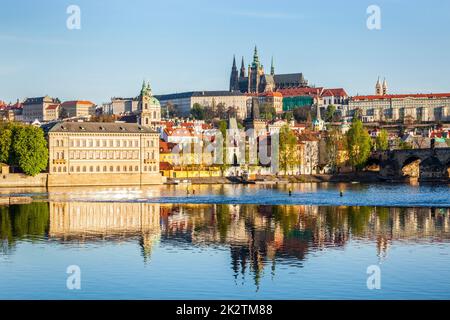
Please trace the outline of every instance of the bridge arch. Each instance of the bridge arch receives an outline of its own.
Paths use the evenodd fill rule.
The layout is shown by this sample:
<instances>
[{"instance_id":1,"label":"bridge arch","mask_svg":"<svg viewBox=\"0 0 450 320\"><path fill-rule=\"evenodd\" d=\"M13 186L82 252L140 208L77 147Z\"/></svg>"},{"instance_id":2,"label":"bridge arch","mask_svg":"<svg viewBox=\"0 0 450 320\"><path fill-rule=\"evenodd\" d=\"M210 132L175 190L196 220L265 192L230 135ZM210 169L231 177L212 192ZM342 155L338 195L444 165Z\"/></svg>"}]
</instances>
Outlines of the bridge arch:
<instances>
[{"instance_id":1,"label":"bridge arch","mask_svg":"<svg viewBox=\"0 0 450 320\"><path fill-rule=\"evenodd\" d=\"M380 159L371 157L367 161L365 167L365 171L372 171L379 172L381 168L381 163Z\"/></svg>"},{"instance_id":2,"label":"bridge arch","mask_svg":"<svg viewBox=\"0 0 450 320\"><path fill-rule=\"evenodd\" d=\"M423 160L420 164L420 177L423 179L433 179L437 178L439 179L445 177L444 168L444 167L440 160L435 156L431 156Z\"/></svg>"}]
</instances>

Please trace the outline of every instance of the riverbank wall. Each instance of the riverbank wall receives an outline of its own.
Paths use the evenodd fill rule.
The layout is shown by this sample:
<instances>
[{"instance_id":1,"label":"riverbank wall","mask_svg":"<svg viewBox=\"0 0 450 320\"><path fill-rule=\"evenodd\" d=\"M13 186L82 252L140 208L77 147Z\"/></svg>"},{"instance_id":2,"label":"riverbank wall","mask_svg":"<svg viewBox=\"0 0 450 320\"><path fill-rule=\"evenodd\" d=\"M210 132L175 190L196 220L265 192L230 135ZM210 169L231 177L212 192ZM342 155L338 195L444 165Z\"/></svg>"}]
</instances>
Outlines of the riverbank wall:
<instances>
[{"instance_id":1,"label":"riverbank wall","mask_svg":"<svg viewBox=\"0 0 450 320\"><path fill-rule=\"evenodd\" d=\"M339 183L339 182L346 183L354 182L369 183L380 182L381 180L377 172L364 172L360 173L350 173L331 175L320 174L310 175L275 176L264 175L256 176L254 180L244 181L237 177L205 177L199 178L197 177L185 179L168 179L168 183L178 183L186 181L192 184L235 184L248 183L255 184L298 183L322 183L326 182Z\"/></svg>"},{"instance_id":2,"label":"riverbank wall","mask_svg":"<svg viewBox=\"0 0 450 320\"><path fill-rule=\"evenodd\" d=\"M62 175L50 175L46 173L39 174L34 177L19 173L11 173L9 174L4 174L0 176L0 188L41 187L59 187L82 186L128 186L151 185L159 185L166 182L166 178L156 174L116 174L94 175L84 174L86 175L72 175L68 174Z\"/></svg>"}]
</instances>

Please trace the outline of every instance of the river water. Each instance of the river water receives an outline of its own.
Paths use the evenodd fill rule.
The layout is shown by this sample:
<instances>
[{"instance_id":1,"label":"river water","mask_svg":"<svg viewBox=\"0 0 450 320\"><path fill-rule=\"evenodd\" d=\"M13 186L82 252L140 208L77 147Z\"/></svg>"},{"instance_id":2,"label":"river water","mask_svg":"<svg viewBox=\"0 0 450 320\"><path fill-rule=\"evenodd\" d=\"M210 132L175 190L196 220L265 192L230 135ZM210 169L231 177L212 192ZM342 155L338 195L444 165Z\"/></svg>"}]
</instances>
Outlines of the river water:
<instances>
[{"instance_id":1,"label":"river water","mask_svg":"<svg viewBox=\"0 0 450 320\"><path fill-rule=\"evenodd\" d=\"M286 185L217 185L134 187L126 188L75 188L0 190L0 195L30 195L37 201L31 204L0 206L0 299L337 299L450 299L450 194L448 185L340 184L292 184Z\"/></svg>"}]
</instances>

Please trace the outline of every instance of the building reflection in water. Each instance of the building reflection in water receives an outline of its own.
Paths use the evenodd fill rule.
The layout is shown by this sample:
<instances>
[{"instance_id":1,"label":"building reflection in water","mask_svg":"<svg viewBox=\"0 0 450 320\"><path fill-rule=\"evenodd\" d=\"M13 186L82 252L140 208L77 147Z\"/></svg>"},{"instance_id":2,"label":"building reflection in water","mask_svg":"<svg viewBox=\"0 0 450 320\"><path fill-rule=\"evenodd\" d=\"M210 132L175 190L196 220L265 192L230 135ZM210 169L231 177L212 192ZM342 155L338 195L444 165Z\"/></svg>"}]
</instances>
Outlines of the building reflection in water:
<instances>
[{"instance_id":1,"label":"building reflection in water","mask_svg":"<svg viewBox=\"0 0 450 320\"><path fill-rule=\"evenodd\" d=\"M258 288L263 271L275 274L277 264L288 264L292 266L301 266L311 253L327 248L343 248L350 241L357 240L375 244L376 252L380 259L387 259L389 248L397 241L417 242L442 241L450 241L450 209L410 208L339 207L295 206L282 205L274 206L244 205L160 204L136 202L64 202L52 201L48 203L37 203L4 207L0 207L0 234L3 246L2 252L8 252L19 239L33 237L60 241L64 243L76 241L138 241L145 261L151 256L152 250L159 242L177 247L188 246L219 246L229 248L232 268L236 280L249 274Z\"/></svg>"},{"instance_id":2,"label":"building reflection in water","mask_svg":"<svg viewBox=\"0 0 450 320\"><path fill-rule=\"evenodd\" d=\"M60 239L64 241L78 240L85 241L101 239L111 241L124 240L135 237L139 237L139 241L144 259L150 258L153 245L159 241L161 233L160 224L160 205L147 203L95 202L49 202L50 217L49 222L49 237L53 239Z\"/></svg>"}]
</instances>

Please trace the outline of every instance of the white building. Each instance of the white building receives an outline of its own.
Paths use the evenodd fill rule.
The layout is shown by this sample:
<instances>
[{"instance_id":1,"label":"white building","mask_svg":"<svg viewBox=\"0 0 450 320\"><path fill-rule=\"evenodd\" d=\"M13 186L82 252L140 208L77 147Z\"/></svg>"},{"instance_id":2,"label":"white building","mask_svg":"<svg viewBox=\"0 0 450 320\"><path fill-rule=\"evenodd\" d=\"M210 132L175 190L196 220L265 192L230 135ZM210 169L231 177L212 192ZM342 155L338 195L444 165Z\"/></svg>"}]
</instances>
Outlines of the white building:
<instances>
[{"instance_id":1,"label":"white building","mask_svg":"<svg viewBox=\"0 0 450 320\"><path fill-rule=\"evenodd\" d=\"M252 98L240 92L220 91L192 91L194 92L189 92L161 95L157 95L156 97L160 102L163 108L170 104L174 106L181 116L185 117L189 116L194 104L198 104L204 107L213 107L222 104L227 108L235 108L238 118L245 119L247 115L247 101Z\"/></svg>"},{"instance_id":2,"label":"white building","mask_svg":"<svg viewBox=\"0 0 450 320\"><path fill-rule=\"evenodd\" d=\"M57 120L59 116L59 112L60 100L56 98L52 98L48 96L43 96L45 97L28 98L24 101L23 106L23 110L22 117L23 121L31 123L35 120L42 122L46 122L50 121Z\"/></svg>"}]
</instances>

